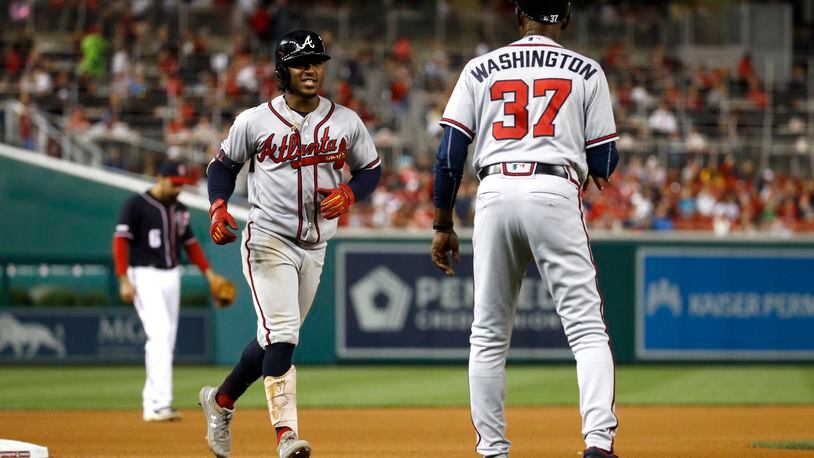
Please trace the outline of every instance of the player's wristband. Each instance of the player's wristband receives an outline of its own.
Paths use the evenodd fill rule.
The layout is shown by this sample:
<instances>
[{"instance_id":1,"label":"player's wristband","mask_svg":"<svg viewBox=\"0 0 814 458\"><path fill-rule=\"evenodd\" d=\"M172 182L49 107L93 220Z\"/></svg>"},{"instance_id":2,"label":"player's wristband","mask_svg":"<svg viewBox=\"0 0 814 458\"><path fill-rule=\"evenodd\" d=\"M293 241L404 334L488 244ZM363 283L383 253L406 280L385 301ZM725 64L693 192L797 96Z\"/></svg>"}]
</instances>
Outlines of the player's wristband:
<instances>
[{"instance_id":1,"label":"player's wristband","mask_svg":"<svg viewBox=\"0 0 814 458\"><path fill-rule=\"evenodd\" d=\"M453 228L454 224L453 221L449 221L444 223L436 222L438 221L433 221L433 225L432 226L434 231L447 231Z\"/></svg>"}]
</instances>

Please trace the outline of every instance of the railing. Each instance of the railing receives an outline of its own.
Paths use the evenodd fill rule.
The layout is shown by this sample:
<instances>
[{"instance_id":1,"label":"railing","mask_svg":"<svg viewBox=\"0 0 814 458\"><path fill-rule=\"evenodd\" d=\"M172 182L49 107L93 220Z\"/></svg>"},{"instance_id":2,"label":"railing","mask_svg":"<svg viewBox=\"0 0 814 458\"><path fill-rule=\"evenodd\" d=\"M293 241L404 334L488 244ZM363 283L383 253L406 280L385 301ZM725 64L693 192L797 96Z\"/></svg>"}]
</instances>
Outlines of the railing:
<instances>
[{"instance_id":1,"label":"railing","mask_svg":"<svg viewBox=\"0 0 814 458\"><path fill-rule=\"evenodd\" d=\"M144 161L151 156L157 164L166 157L172 148L163 142L142 136L136 132L101 134L90 135L85 133L69 134L61 127L62 120L40 111L33 106L27 106L17 100L10 100L2 103L2 109L5 113L3 131L4 142L43 154L59 157L77 163L95 166L111 166L115 160L121 159L122 163L137 165L136 169L143 170ZM195 163L203 163L208 158L204 147L199 149L182 147L177 147L173 155ZM23 139L21 124L31 122L30 132Z\"/></svg>"},{"instance_id":2,"label":"railing","mask_svg":"<svg viewBox=\"0 0 814 458\"><path fill-rule=\"evenodd\" d=\"M96 145L69 136L49 121L46 116L32 106L27 106L18 101L10 100L1 104L4 112L4 139L6 143L17 145L29 150L54 156L59 156L77 163L98 166L103 164L105 155L102 149Z\"/></svg>"}]
</instances>

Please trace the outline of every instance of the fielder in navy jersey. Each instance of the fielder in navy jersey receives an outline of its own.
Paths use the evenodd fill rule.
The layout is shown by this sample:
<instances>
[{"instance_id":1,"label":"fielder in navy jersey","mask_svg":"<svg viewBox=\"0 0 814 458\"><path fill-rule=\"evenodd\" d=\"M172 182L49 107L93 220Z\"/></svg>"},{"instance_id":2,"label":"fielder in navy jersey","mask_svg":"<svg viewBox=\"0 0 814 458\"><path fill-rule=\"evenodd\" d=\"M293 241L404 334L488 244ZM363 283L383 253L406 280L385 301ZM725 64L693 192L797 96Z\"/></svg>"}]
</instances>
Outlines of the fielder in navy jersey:
<instances>
[{"instance_id":1,"label":"fielder in navy jersey","mask_svg":"<svg viewBox=\"0 0 814 458\"><path fill-rule=\"evenodd\" d=\"M350 205L374 192L381 176L380 163L374 144L365 126L355 112L318 95L324 79L326 61L330 59L318 34L307 31L294 31L283 37L275 49L276 75L284 95L246 110L237 116L219 152L208 168L208 180L212 239L219 244L234 242L238 236L229 230L238 228L227 208L227 202L234 189L236 174L249 162L249 221L242 235L241 249L244 275L250 288L257 319L257 334L248 344L234 369L219 387L203 387L198 395L207 423L207 444L216 456L225 457L231 454L231 424L235 401L262 375L271 422L276 431L279 458L310 457L311 445L299 437L297 410L296 369L292 364L293 352L299 341L300 328L310 309L320 280L327 242L336 232L338 218L349 211ZM342 170L347 164L352 177L346 184L342 180Z\"/></svg>"},{"instance_id":2,"label":"fielder in navy jersey","mask_svg":"<svg viewBox=\"0 0 814 458\"><path fill-rule=\"evenodd\" d=\"M184 184L189 184L185 165L176 161L167 161L160 166L156 182L150 189L125 201L121 208L113 238L113 251L116 276L119 280L119 294L122 302L134 304L146 334L145 351L146 380L143 390L143 420L148 421L166 421L180 419L180 413L172 407L172 366L177 330L180 300L180 272L181 246L185 249L190 261L196 265L211 283L221 276L212 271L200 246L191 231L189 210L177 198Z\"/></svg>"}]
</instances>

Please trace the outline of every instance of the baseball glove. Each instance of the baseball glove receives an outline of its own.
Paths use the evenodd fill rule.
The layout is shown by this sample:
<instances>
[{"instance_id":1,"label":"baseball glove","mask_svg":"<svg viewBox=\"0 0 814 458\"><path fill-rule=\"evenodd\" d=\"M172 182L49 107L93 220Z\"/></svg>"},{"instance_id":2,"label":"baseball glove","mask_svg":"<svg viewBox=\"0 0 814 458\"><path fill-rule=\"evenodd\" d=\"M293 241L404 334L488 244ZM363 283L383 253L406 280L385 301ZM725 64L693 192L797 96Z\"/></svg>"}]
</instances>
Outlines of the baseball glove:
<instances>
[{"instance_id":1,"label":"baseball glove","mask_svg":"<svg viewBox=\"0 0 814 458\"><path fill-rule=\"evenodd\" d=\"M228 279L215 273L209 280L210 291L217 308L224 308L233 304L236 300L237 292L235 284Z\"/></svg>"}]
</instances>

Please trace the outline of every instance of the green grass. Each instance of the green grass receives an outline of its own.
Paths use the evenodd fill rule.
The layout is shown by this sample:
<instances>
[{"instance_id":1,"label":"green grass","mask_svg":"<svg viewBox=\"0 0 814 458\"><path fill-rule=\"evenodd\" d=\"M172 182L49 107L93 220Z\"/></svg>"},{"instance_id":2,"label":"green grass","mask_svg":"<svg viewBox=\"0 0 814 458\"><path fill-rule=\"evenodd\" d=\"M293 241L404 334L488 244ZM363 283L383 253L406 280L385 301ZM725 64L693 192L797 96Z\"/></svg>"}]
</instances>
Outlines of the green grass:
<instances>
[{"instance_id":1,"label":"green grass","mask_svg":"<svg viewBox=\"0 0 814 458\"><path fill-rule=\"evenodd\" d=\"M617 369L617 402L621 405L715 405L814 404L814 365L747 365L743 366L709 365L687 366L656 365L652 366L624 366ZM299 404L304 407L425 406L468 406L466 366L303 366L298 367ZM144 373L143 367L4 367L0 368L0 410L21 409L54 410L75 409L139 409ZM578 397L575 368L571 365L515 365L508 368L508 405L575 405ZM230 367L180 366L175 369L175 405L185 409L196 405L198 389L205 384L218 384L229 371ZM241 407L265 407L265 400L261 383L255 383L240 401Z\"/></svg>"},{"instance_id":2,"label":"green grass","mask_svg":"<svg viewBox=\"0 0 814 458\"><path fill-rule=\"evenodd\" d=\"M750 445L754 448L767 448L780 449L803 450L814 450L814 440L801 440L797 441L765 441L755 442Z\"/></svg>"}]
</instances>

